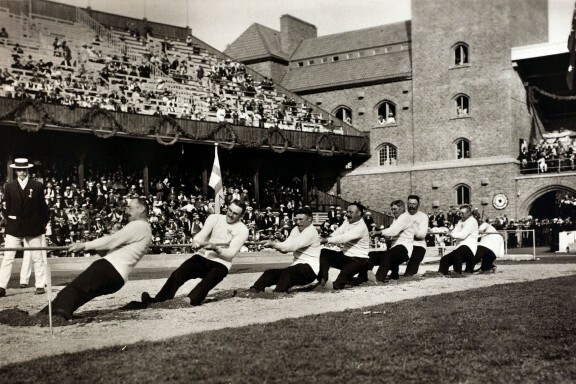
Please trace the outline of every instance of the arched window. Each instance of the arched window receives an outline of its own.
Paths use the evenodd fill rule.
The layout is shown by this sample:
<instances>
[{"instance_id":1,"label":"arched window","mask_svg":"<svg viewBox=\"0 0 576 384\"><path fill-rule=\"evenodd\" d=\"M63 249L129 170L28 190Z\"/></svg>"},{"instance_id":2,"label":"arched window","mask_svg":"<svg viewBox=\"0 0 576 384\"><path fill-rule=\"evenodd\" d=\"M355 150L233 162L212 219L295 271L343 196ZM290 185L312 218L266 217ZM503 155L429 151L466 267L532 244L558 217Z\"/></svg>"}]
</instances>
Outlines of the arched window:
<instances>
[{"instance_id":1,"label":"arched window","mask_svg":"<svg viewBox=\"0 0 576 384\"><path fill-rule=\"evenodd\" d=\"M378 124L380 125L391 124L395 124L397 120L396 115L396 105L389 101L384 101L379 105L378 110Z\"/></svg>"},{"instance_id":2,"label":"arched window","mask_svg":"<svg viewBox=\"0 0 576 384\"><path fill-rule=\"evenodd\" d=\"M352 112L350 108L343 106L339 106L341 107L336 108L334 112L333 113L337 118L349 124L352 124Z\"/></svg>"},{"instance_id":3,"label":"arched window","mask_svg":"<svg viewBox=\"0 0 576 384\"><path fill-rule=\"evenodd\" d=\"M460 117L469 115L470 111L470 100L468 96L463 94L458 94L454 99L456 116Z\"/></svg>"},{"instance_id":4,"label":"arched window","mask_svg":"<svg viewBox=\"0 0 576 384\"><path fill-rule=\"evenodd\" d=\"M470 204L470 187L464 184L461 184L456 187L456 201L458 205L466 204Z\"/></svg>"},{"instance_id":5,"label":"arched window","mask_svg":"<svg viewBox=\"0 0 576 384\"><path fill-rule=\"evenodd\" d=\"M457 159L461 159L470 158L470 142L466 139L458 139L455 143L456 157Z\"/></svg>"},{"instance_id":6,"label":"arched window","mask_svg":"<svg viewBox=\"0 0 576 384\"><path fill-rule=\"evenodd\" d=\"M397 165L397 148L389 143L384 143L378 148L379 164L380 166L387 165Z\"/></svg>"},{"instance_id":7,"label":"arched window","mask_svg":"<svg viewBox=\"0 0 576 384\"><path fill-rule=\"evenodd\" d=\"M469 64L469 48L467 44L463 43L459 43L454 46L453 51L454 49L454 62L456 66L467 64Z\"/></svg>"}]
</instances>

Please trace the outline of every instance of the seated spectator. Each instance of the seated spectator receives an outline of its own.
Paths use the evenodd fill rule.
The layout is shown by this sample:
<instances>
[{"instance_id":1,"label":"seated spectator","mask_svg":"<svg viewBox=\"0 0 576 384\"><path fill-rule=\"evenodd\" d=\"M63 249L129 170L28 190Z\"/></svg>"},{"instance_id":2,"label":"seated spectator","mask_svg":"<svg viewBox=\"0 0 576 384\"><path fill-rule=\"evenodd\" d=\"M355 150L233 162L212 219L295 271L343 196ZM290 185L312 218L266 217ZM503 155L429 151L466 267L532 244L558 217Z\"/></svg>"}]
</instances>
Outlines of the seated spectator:
<instances>
[{"instance_id":1,"label":"seated spectator","mask_svg":"<svg viewBox=\"0 0 576 384\"><path fill-rule=\"evenodd\" d=\"M8 38L9 36L5 28L6 27L2 27L0 31L0 38Z\"/></svg>"},{"instance_id":2,"label":"seated spectator","mask_svg":"<svg viewBox=\"0 0 576 384\"><path fill-rule=\"evenodd\" d=\"M22 49L17 42L12 50L12 56L16 62L17 59L19 61L24 53Z\"/></svg>"}]
</instances>

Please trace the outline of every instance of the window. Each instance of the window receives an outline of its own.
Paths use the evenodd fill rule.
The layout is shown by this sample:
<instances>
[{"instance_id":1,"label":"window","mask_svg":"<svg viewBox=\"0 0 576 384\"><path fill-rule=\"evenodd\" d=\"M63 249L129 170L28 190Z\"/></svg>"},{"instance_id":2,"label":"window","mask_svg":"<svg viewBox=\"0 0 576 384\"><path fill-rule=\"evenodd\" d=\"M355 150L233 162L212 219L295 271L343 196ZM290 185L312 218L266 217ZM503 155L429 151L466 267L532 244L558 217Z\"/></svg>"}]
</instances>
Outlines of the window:
<instances>
[{"instance_id":1,"label":"window","mask_svg":"<svg viewBox=\"0 0 576 384\"><path fill-rule=\"evenodd\" d=\"M465 44L463 43L459 43L455 45L454 49L454 53L455 65L457 66L467 64L469 63L468 48L469 47Z\"/></svg>"},{"instance_id":2,"label":"window","mask_svg":"<svg viewBox=\"0 0 576 384\"><path fill-rule=\"evenodd\" d=\"M458 205L466 204L470 204L470 189L467 185L463 184L456 187L456 192L457 196L456 197L456 201Z\"/></svg>"},{"instance_id":3,"label":"window","mask_svg":"<svg viewBox=\"0 0 576 384\"><path fill-rule=\"evenodd\" d=\"M394 124L397 122L396 115L396 105L390 101L386 100L381 103L378 108L378 125Z\"/></svg>"},{"instance_id":4,"label":"window","mask_svg":"<svg viewBox=\"0 0 576 384\"><path fill-rule=\"evenodd\" d=\"M304 65L304 62L298 62L298 66L301 67L305 66Z\"/></svg>"},{"instance_id":5,"label":"window","mask_svg":"<svg viewBox=\"0 0 576 384\"><path fill-rule=\"evenodd\" d=\"M322 64L323 63L327 63L328 62L328 58L326 57L325 57L321 59Z\"/></svg>"},{"instance_id":6,"label":"window","mask_svg":"<svg viewBox=\"0 0 576 384\"><path fill-rule=\"evenodd\" d=\"M381 145L378 149L379 163L380 166L390 165L397 166L397 148L390 144L386 143Z\"/></svg>"},{"instance_id":7,"label":"window","mask_svg":"<svg viewBox=\"0 0 576 384\"><path fill-rule=\"evenodd\" d=\"M456 155L457 159L461 159L470 158L470 143L468 140L464 139L460 139L455 142L456 151Z\"/></svg>"},{"instance_id":8,"label":"window","mask_svg":"<svg viewBox=\"0 0 576 384\"><path fill-rule=\"evenodd\" d=\"M333 58L332 56L332 61L335 62L337 62L339 60L339 56L334 56Z\"/></svg>"},{"instance_id":9,"label":"window","mask_svg":"<svg viewBox=\"0 0 576 384\"><path fill-rule=\"evenodd\" d=\"M336 109L333 113L337 118L349 124L352 124L352 113L350 108L343 106L341 106Z\"/></svg>"},{"instance_id":10,"label":"window","mask_svg":"<svg viewBox=\"0 0 576 384\"><path fill-rule=\"evenodd\" d=\"M460 117L467 116L469 115L470 111L470 101L468 96L461 94L456 96L454 100L456 109L456 116Z\"/></svg>"},{"instance_id":11,"label":"window","mask_svg":"<svg viewBox=\"0 0 576 384\"><path fill-rule=\"evenodd\" d=\"M308 63L308 65L314 65L314 60L309 60Z\"/></svg>"}]
</instances>

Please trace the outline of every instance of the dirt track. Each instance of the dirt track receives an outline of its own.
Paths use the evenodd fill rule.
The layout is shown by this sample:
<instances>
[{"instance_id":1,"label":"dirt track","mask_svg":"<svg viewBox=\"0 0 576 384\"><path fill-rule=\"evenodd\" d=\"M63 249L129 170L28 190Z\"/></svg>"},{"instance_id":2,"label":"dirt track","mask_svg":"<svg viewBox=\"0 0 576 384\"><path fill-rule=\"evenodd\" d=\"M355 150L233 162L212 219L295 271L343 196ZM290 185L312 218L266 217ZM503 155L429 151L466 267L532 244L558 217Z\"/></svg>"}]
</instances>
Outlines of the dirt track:
<instances>
[{"instance_id":1,"label":"dirt track","mask_svg":"<svg viewBox=\"0 0 576 384\"><path fill-rule=\"evenodd\" d=\"M265 295L261 298L247 298L244 290L252 284L260 274L254 273L229 275L213 292L208 298L208 302L198 307L190 307L185 295L197 281L189 281L179 292L177 297L163 308L151 308L135 311L120 311L117 309L134 300L139 300L141 291L157 292L165 279L130 281L116 294L98 298L80 309L76 314L85 318L68 325L54 327L54 337L50 336L48 327L32 326L17 327L0 324L0 365L29 360L44 356L117 345L120 351L124 345L142 341L161 340L189 333L268 322L308 315L352 309L424 296L502 284L557 277L576 274L576 264L540 264L536 265L500 265L497 273L490 275L476 275L465 278L454 279L439 277L413 280L379 286L363 286L337 292L323 291L300 292L271 299L271 295ZM30 289L9 289L7 297L0 299L0 310L17 308L34 314L46 304L47 295L36 296ZM436 265L422 266L421 271L438 269ZM235 289L238 293L233 297Z\"/></svg>"}]
</instances>

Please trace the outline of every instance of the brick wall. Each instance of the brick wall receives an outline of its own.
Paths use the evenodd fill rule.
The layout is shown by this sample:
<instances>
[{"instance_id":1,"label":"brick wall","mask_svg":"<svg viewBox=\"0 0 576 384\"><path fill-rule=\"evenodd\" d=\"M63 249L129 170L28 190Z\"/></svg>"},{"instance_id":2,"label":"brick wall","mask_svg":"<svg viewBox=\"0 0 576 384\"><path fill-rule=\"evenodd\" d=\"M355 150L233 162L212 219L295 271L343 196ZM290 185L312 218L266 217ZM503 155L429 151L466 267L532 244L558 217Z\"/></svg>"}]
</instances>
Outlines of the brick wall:
<instances>
[{"instance_id":1,"label":"brick wall","mask_svg":"<svg viewBox=\"0 0 576 384\"><path fill-rule=\"evenodd\" d=\"M313 25L290 15L283 15L280 19L281 28L280 35L282 50L288 54L292 54L302 40L317 37L317 28Z\"/></svg>"},{"instance_id":2,"label":"brick wall","mask_svg":"<svg viewBox=\"0 0 576 384\"><path fill-rule=\"evenodd\" d=\"M304 96L313 104L317 105L317 102L321 101L319 107L331 113L339 106L346 106L352 110L352 124L358 129L370 132L370 152L373 156L361 166L370 167L378 166L377 148L384 143L389 143L397 147L398 153L398 164L407 165L412 163L412 138L411 81L405 81L392 83L350 88L308 95ZM396 124L382 126L378 124L378 107L384 99L390 101L396 105Z\"/></svg>"}]
</instances>

